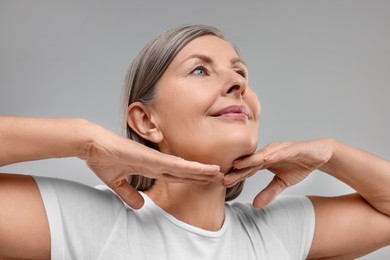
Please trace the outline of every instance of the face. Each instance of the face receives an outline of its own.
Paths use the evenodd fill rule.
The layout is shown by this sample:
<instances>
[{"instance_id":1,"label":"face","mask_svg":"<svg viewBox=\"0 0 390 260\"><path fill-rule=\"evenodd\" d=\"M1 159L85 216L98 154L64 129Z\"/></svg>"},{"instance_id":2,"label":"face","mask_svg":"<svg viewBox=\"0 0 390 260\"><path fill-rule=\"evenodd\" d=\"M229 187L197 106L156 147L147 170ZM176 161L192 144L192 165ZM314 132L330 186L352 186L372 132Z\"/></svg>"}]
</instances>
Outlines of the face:
<instances>
[{"instance_id":1,"label":"face","mask_svg":"<svg viewBox=\"0 0 390 260\"><path fill-rule=\"evenodd\" d=\"M229 164L237 158L253 153L257 148L260 105L255 93L248 86L248 73L246 65L240 58L230 43L215 36L203 36L193 40L182 49L169 66L157 83L157 95L151 107L158 127L163 133L164 138L158 145L162 152L175 155L190 160L220 165Z\"/></svg>"}]
</instances>

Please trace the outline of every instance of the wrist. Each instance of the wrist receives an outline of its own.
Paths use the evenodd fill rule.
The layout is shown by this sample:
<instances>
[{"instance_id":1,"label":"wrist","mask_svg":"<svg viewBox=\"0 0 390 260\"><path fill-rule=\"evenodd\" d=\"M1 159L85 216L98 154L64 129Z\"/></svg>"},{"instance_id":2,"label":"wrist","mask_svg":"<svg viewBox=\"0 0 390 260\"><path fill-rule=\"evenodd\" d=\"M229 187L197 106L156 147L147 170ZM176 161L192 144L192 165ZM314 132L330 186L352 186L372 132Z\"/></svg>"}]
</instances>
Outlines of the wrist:
<instances>
[{"instance_id":1,"label":"wrist","mask_svg":"<svg viewBox=\"0 0 390 260\"><path fill-rule=\"evenodd\" d=\"M337 149L338 143L335 139L329 138L325 138L320 140L324 143L323 144L324 153L326 153L327 159L324 164L319 167L319 170L329 173L332 172L333 167L335 159L337 152L336 153Z\"/></svg>"},{"instance_id":2,"label":"wrist","mask_svg":"<svg viewBox=\"0 0 390 260\"><path fill-rule=\"evenodd\" d=\"M99 134L97 134L98 130L101 127L87 120L83 119L72 119L75 120L74 125L76 126L73 133L74 137L74 149L71 149L75 152L74 156L84 160L89 157L90 152L92 148L98 141L97 141Z\"/></svg>"}]
</instances>

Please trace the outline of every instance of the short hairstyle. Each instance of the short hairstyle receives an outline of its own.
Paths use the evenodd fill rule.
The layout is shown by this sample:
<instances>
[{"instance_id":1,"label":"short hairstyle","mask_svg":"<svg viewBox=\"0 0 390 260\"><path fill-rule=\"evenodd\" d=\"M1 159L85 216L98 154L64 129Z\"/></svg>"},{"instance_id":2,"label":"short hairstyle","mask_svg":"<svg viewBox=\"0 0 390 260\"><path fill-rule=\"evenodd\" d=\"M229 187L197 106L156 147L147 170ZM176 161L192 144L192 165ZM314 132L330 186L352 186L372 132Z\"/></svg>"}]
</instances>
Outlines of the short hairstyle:
<instances>
[{"instance_id":1,"label":"short hairstyle","mask_svg":"<svg viewBox=\"0 0 390 260\"><path fill-rule=\"evenodd\" d=\"M148 43L138 54L134 59L129 68L126 74L123 90L123 128L128 138L154 149L158 150L157 145L137 135L129 126L127 122L127 107L134 102L140 102L147 105L152 103L156 93L157 82L179 52L191 41L201 36L210 35L226 40L222 32L213 26L198 24L193 25L186 25L171 29L163 33L153 40ZM135 188L140 191L145 191L149 189L153 186L155 180L139 175L131 175L128 182ZM225 201L233 200L240 194L243 188L244 180L234 186L227 189ZM237 48L231 43L233 47L238 52Z\"/></svg>"}]
</instances>

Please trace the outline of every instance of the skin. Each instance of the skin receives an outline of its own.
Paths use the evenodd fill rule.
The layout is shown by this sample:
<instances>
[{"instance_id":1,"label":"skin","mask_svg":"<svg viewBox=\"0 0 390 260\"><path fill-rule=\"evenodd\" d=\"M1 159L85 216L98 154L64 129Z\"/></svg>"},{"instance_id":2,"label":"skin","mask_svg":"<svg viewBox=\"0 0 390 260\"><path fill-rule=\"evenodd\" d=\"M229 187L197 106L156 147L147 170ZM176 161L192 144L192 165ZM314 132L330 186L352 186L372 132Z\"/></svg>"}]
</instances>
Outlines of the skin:
<instances>
[{"instance_id":1,"label":"skin","mask_svg":"<svg viewBox=\"0 0 390 260\"><path fill-rule=\"evenodd\" d=\"M374 155L331 139L320 139L301 142L283 142L270 144L256 152L260 106L254 93L249 89L247 78L242 72L246 69L245 65L237 60L238 56L229 43L212 36L203 36L192 41L180 52L158 82L158 94L154 103L150 107L136 102L128 107L128 123L140 136L157 144L163 153L151 149L117 135L95 124L79 119L0 117L0 166L17 162L49 158L76 157L83 159L92 170L128 204L135 208L141 207L143 203L142 197L125 180L129 175L138 174L157 179L156 184L147 193L159 206L177 218L189 224L209 230L219 230L224 220L224 197L227 188L265 168L275 174L274 180L256 196L253 203L255 207L264 207L286 188L300 182L316 168L350 185L358 193L332 198L310 197L315 209L316 221L314 238L308 259L352 259L390 244L390 193L390 163ZM33 259L50 259L50 237L44 208L36 184L30 176L0 174L0 258ZM233 104L238 104L248 108L248 116L236 115L215 116L218 111ZM208 70L203 73L199 65L205 66ZM202 55L202 59L192 57Z\"/></svg>"},{"instance_id":2,"label":"skin","mask_svg":"<svg viewBox=\"0 0 390 260\"><path fill-rule=\"evenodd\" d=\"M248 70L230 44L223 40L213 36L204 36L189 43L176 57L157 83L158 91L157 98L151 108L152 112L155 117L156 125L162 133L162 138L158 141L159 148L162 152L197 161L210 164L219 163L222 172L227 173L232 166L232 162L240 156L252 154L256 149L258 128L260 113L260 105L255 93L249 88L247 78ZM222 116L213 116L219 111L232 105L243 106L248 109L249 117L238 113L226 114ZM214 152L224 150L224 153Z\"/></svg>"},{"instance_id":3,"label":"skin","mask_svg":"<svg viewBox=\"0 0 390 260\"><path fill-rule=\"evenodd\" d=\"M157 83L158 89L157 97L153 104L146 109L149 116L149 124L153 126L153 136L147 135L148 132L130 121L134 118L129 119L131 126L136 129L138 134L149 140L158 144L160 151L189 160L219 165L224 175L230 171L234 160L254 152L257 146L257 137L260 112L260 104L254 92L248 87L247 68L229 43L219 38L212 36L204 36L190 42L175 58ZM221 183L197 186L158 180L154 187L146 193L161 207L176 217L196 226L215 231L221 227L224 217L224 204L226 188ZM230 113L219 116L214 116L220 111L233 105L246 107L248 115L240 113ZM136 103L129 108L129 113L138 108L140 104ZM179 196L187 200L178 200ZM144 119L136 122L144 122Z\"/></svg>"},{"instance_id":4,"label":"skin","mask_svg":"<svg viewBox=\"0 0 390 260\"><path fill-rule=\"evenodd\" d=\"M286 188L300 182L315 169L319 169L335 177L348 184L360 193L334 198L311 197L316 213L316 229L309 257L314 259L328 257L344 259L357 257L389 243L389 202L390 166L388 162L362 151L342 144L331 139L322 139L298 143L286 142L271 144L252 154L257 144L257 126L259 122L260 105L255 94L249 89L247 78L240 72L248 70L242 62L230 63L239 57L230 44L216 37L204 36L194 40L178 54L158 83L159 91L155 102L151 107L143 108L149 116L147 120L143 119L135 122L147 122L154 135L148 135L148 130L137 131L142 137L158 144L162 152L205 163L220 165L222 171L225 175L223 182L225 187L231 187L261 169L267 169L275 174L273 181L255 197L253 204L256 207L264 207ZM224 202L225 188L216 183L201 186L157 180L156 184L147 193L159 206L177 218L198 227L210 230L217 230L221 227L224 217ZM215 118L211 116L222 107L242 102L250 109L251 115L243 120L232 117ZM135 130L137 124L131 121L135 118L129 117L129 123ZM138 104L133 104L129 109L129 115ZM371 238L375 233L375 238L366 241L366 236ZM368 170L373 175L367 175Z\"/></svg>"}]
</instances>

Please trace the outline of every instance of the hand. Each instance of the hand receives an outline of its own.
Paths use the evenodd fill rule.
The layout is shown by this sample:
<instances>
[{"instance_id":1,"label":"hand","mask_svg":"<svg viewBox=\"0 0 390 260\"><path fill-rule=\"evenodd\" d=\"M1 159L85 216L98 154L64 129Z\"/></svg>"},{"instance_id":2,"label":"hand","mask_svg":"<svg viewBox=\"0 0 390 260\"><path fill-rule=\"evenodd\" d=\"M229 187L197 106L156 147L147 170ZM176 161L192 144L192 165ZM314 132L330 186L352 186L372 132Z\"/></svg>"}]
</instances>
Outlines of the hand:
<instances>
[{"instance_id":1,"label":"hand","mask_svg":"<svg viewBox=\"0 0 390 260\"><path fill-rule=\"evenodd\" d=\"M327 162L328 162L332 154L332 149L327 139L320 139L316 140L303 142L287 142L273 143L268 145L254 154L245 158L235 161L233 165L235 170L224 177L224 185L230 187L251 176L258 171L263 169L267 169L275 174L273 180L262 191L258 193L253 202L253 207L260 208L266 206L279 194L285 189L300 182L314 170L320 167Z\"/></svg>"},{"instance_id":2,"label":"hand","mask_svg":"<svg viewBox=\"0 0 390 260\"><path fill-rule=\"evenodd\" d=\"M100 129L97 135L99 140L88 145L86 155L81 157L103 182L104 182L115 192L120 196L122 200L133 208L137 209L142 207L144 201L139 192L129 184L127 180L130 175L140 175L151 178L164 180L172 182L181 182L201 184L207 184L211 182L222 182L223 174L219 172L219 166L213 165L207 165L195 162L187 161L181 158L165 154L150 148L131 140L112 133L104 129Z\"/></svg>"}]
</instances>

